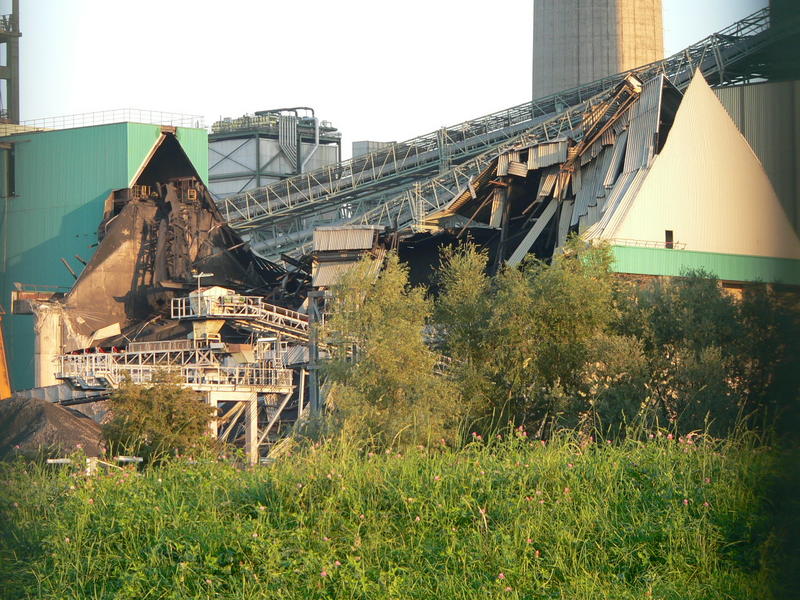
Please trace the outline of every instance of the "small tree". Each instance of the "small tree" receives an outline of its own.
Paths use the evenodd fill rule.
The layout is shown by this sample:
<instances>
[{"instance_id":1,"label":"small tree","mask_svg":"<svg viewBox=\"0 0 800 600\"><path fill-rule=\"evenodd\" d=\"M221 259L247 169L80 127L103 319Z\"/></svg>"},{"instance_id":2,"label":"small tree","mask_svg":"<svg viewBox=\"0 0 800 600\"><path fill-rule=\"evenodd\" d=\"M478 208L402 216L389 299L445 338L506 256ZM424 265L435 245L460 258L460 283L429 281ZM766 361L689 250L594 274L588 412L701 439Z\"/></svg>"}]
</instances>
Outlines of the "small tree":
<instances>
[{"instance_id":1,"label":"small tree","mask_svg":"<svg viewBox=\"0 0 800 600\"><path fill-rule=\"evenodd\" d=\"M137 385L126 379L110 397L111 420L103 426L103 434L111 451L141 456L150 462L173 452L183 453L191 449L210 447L214 442L209 435L208 423L213 417L213 409L202 401L196 393L178 385L175 380L164 373L158 373L151 385Z\"/></svg>"},{"instance_id":2,"label":"small tree","mask_svg":"<svg viewBox=\"0 0 800 600\"><path fill-rule=\"evenodd\" d=\"M456 391L439 367L439 356L427 346L425 337L432 306L423 289L408 286L408 269L401 265L395 253L390 253L384 269L376 279L370 261L364 261L348 273L334 290L332 313L321 335L333 353L324 370L335 384L328 398L329 406L340 419L345 430L357 438L383 444L418 444L443 438L455 439L461 410Z\"/></svg>"}]
</instances>

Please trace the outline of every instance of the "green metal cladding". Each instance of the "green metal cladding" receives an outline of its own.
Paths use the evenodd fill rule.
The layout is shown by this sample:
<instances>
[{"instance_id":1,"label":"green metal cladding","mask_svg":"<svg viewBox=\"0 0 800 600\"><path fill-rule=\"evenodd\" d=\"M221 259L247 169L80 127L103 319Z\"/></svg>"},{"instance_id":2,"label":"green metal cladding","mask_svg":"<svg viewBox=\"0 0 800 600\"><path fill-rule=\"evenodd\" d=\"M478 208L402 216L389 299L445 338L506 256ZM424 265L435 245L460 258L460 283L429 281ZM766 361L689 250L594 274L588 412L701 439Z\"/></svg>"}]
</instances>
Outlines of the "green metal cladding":
<instances>
[{"instance_id":1,"label":"green metal cladding","mask_svg":"<svg viewBox=\"0 0 800 600\"><path fill-rule=\"evenodd\" d=\"M688 271L701 269L723 280L733 281L777 283L800 285L800 260L691 251L675 249L622 246L612 246L615 261L613 267L615 272L664 276L682 276Z\"/></svg>"},{"instance_id":2,"label":"green metal cladding","mask_svg":"<svg viewBox=\"0 0 800 600\"><path fill-rule=\"evenodd\" d=\"M118 123L91 127L18 134L0 140L14 143L14 195L10 196L7 187L10 159L8 150L0 150L0 200L3 204L0 216L0 234L2 238L2 262L0 266L0 302L10 313L10 295L14 282L45 286L69 287L74 280L59 259L66 258L78 273L82 266L74 256L89 260L95 249L97 227L102 217L104 202L112 190L128 187L153 149L161 134L161 125ZM8 315L3 319L13 389L24 389L33 386L33 339L32 316ZM176 136L204 183L208 177L207 134L205 130L178 128Z\"/></svg>"}]
</instances>

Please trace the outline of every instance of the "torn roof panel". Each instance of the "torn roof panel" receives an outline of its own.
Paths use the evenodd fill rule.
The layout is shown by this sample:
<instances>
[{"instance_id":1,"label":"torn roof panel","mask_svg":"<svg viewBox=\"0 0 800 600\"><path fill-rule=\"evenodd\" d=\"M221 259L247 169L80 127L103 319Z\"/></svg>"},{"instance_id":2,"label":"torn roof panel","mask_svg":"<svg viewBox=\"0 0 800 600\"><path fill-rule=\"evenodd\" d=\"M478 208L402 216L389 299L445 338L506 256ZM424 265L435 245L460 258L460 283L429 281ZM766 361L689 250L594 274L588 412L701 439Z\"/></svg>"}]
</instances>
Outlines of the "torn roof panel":
<instances>
[{"instance_id":1,"label":"torn roof panel","mask_svg":"<svg viewBox=\"0 0 800 600\"><path fill-rule=\"evenodd\" d=\"M528 153L528 169L533 170L562 163L567 160L568 141L565 137L554 141L538 144L529 148Z\"/></svg>"},{"instance_id":2,"label":"torn roof panel","mask_svg":"<svg viewBox=\"0 0 800 600\"><path fill-rule=\"evenodd\" d=\"M372 225L354 225L352 226L339 226L317 227L313 234L313 251L365 250L373 248L376 236L380 228Z\"/></svg>"},{"instance_id":3,"label":"torn roof panel","mask_svg":"<svg viewBox=\"0 0 800 600\"><path fill-rule=\"evenodd\" d=\"M626 173L648 166L651 162L657 147L657 135L659 127L662 92L664 83L664 75L659 75L644 84L641 94L631 112L624 169Z\"/></svg>"}]
</instances>

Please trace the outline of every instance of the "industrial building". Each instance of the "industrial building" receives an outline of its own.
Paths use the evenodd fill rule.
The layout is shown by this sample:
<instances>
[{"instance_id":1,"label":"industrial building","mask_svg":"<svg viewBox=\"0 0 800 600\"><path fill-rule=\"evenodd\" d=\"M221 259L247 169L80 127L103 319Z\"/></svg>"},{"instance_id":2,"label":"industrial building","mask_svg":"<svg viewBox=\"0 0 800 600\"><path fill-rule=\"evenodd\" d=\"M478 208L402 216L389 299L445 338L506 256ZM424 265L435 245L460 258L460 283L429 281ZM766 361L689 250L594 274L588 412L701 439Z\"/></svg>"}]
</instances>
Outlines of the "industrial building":
<instances>
[{"instance_id":1,"label":"industrial building","mask_svg":"<svg viewBox=\"0 0 800 600\"><path fill-rule=\"evenodd\" d=\"M186 155L201 180L207 180L207 133L203 128L181 126L195 124L198 117L122 111L104 116L95 114L50 120L40 125L24 127L30 131L0 137L0 193L3 199L2 228L3 243L0 270L0 291L3 303L10 310L11 292L19 287L68 291L78 273L96 252L98 227L102 222L106 202L115 189L130 188L141 174L148 160L167 137L174 139ZM34 343L32 318L24 315L6 315L4 326L12 384L16 390L34 386ZM119 122L91 126L74 126L108 118ZM172 126L137 121L163 120Z\"/></svg>"},{"instance_id":2,"label":"industrial building","mask_svg":"<svg viewBox=\"0 0 800 600\"><path fill-rule=\"evenodd\" d=\"M667 58L474 119L407 140L342 163L222 199L219 206L229 224L249 240L255 252L292 270L291 262L311 251L314 227L363 224L378 225L394 230L421 228L427 215L445 207L465 190L474 187L475 178L501 153L523 142L546 141L563 135L579 141L582 131L577 125L585 113L606 101L617 85L631 72L643 82L663 74L679 92L686 89L698 69L712 88L726 89L756 81L780 81L792 73L785 63L773 57L796 44L799 26L797 15L788 10L780 20L770 21L770 9L763 9ZM780 196L784 204L797 202L794 198ZM787 186L777 183L773 186L781 192ZM776 118L787 122L792 114Z\"/></svg>"},{"instance_id":3,"label":"industrial building","mask_svg":"<svg viewBox=\"0 0 800 600\"><path fill-rule=\"evenodd\" d=\"M252 462L282 427L319 403L318 355L313 323L322 317L327 290L363 255L373 256L376 272L388 248L396 248L416 271L430 269L440 247L468 236L490 250L493 268L517 264L531 253L546 259L559 251L570 233L612 245L618 273L640 276L679 276L689 269L704 269L733 286L758 281L800 286L800 242L798 238L797 87L785 62L771 60L777 50L800 39L799 19L774 19L766 8L666 59L660 59L660 2L636 1L636 20L620 22L618 16L631 2L573 2L536 2L539 27L551 17L566 29L569 6L578 14L594 4L602 14L567 48L549 44L552 91L528 102L396 144L365 143L364 152L341 162L339 133L305 108L277 109L214 124L208 144L204 129L132 122L14 133L0 139L4 240L1 298L15 301L5 326L15 389L38 386L25 394L70 403L93 403L106 397L126 377L147 383L163 368L219 409L213 426L222 438L242 441ZM587 49L598 41L608 46L596 59ZM569 73L570 82L556 82L556 73Z\"/></svg>"},{"instance_id":4,"label":"industrial building","mask_svg":"<svg viewBox=\"0 0 800 600\"><path fill-rule=\"evenodd\" d=\"M288 177L337 163L341 160L341 133L328 121L320 121L311 107L294 107L260 111L234 119L224 119L213 123L209 137L209 189L215 196L222 197L236 194L282 180Z\"/></svg>"},{"instance_id":5,"label":"industrial building","mask_svg":"<svg viewBox=\"0 0 800 600\"><path fill-rule=\"evenodd\" d=\"M522 143L500 154L476 179L473 189L465 191L446 207L427 216L424 225L430 235L448 235L449 230L498 229L497 243L491 245L498 263L518 265L532 249L538 257L551 257L573 232L589 242L608 242L614 254L614 270L620 273L653 276L678 276L700 268L731 284L764 281L800 286L800 241L759 161L699 72L683 95L661 74L643 83L631 75L604 105L599 105L582 126L581 142L564 136L543 142Z\"/></svg>"}]
</instances>

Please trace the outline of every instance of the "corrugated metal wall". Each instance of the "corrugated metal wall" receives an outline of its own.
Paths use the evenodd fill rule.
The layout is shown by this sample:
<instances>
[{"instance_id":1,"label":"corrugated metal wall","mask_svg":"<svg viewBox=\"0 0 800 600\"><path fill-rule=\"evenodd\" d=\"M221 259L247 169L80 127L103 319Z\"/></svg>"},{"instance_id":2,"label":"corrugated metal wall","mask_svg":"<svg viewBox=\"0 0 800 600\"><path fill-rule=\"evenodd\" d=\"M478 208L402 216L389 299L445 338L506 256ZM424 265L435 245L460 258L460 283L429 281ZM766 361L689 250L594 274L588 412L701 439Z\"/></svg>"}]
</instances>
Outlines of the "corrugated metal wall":
<instances>
[{"instance_id":1,"label":"corrugated metal wall","mask_svg":"<svg viewBox=\"0 0 800 600\"><path fill-rule=\"evenodd\" d=\"M209 168L208 133L206 129L192 128L184 128L178 127L176 137L197 171L203 182L208 186Z\"/></svg>"},{"instance_id":2,"label":"corrugated metal wall","mask_svg":"<svg viewBox=\"0 0 800 600\"><path fill-rule=\"evenodd\" d=\"M800 232L800 153L800 81L757 84L716 89L716 94L762 163L785 210L796 231Z\"/></svg>"},{"instance_id":3,"label":"corrugated metal wall","mask_svg":"<svg viewBox=\"0 0 800 600\"><path fill-rule=\"evenodd\" d=\"M22 134L2 139L13 142L15 193L10 197L7 189L9 150L0 150L0 199L2 203L0 217L0 303L10 312L10 295L14 282L38 285L70 286L73 279L59 259L65 257L78 273L82 266L74 257L75 253L87 261L93 255L97 227L102 216L104 201L113 189L127 187L161 135L161 126L130 123L119 123L100 126ZM12 382L15 390L33 386L33 340L31 316L7 315L4 320ZM207 178L207 133L203 130L178 129L177 136L201 176Z\"/></svg>"}]
</instances>

